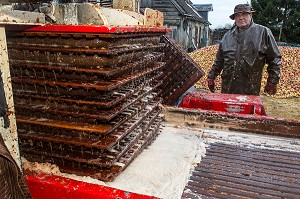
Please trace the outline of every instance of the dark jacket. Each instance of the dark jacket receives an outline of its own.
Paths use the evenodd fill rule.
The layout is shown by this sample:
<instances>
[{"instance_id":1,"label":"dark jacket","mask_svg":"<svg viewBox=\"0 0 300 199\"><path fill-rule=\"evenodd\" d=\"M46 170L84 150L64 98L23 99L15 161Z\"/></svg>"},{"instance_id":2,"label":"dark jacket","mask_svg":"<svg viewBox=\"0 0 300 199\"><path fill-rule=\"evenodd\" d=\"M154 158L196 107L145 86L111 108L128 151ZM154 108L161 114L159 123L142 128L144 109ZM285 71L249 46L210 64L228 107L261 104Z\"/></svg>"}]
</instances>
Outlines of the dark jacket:
<instances>
[{"instance_id":1,"label":"dark jacket","mask_svg":"<svg viewBox=\"0 0 300 199\"><path fill-rule=\"evenodd\" d=\"M252 22L249 28L239 34L238 28L235 26L225 34L221 42L213 65L207 77L214 80L222 71L221 77L222 79L222 93L240 94L255 95L259 95L263 69L265 64L268 64L267 70L268 72L268 81L274 84L278 84L280 77L281 55L275 40L270 29Z\"/></svg>"},{"instance_id":2,"label":"dark jacket","mask_svg":"<svg viewBox=\"0 0 300 199\"><path fill-rule=\"evenodd\" d=\"M30 194L24 177L19 168L17 164L12 157L5 144L1 135L0 136L0 198L3 199L31 199L31 195Z\"/></svg>"}]
</instances>

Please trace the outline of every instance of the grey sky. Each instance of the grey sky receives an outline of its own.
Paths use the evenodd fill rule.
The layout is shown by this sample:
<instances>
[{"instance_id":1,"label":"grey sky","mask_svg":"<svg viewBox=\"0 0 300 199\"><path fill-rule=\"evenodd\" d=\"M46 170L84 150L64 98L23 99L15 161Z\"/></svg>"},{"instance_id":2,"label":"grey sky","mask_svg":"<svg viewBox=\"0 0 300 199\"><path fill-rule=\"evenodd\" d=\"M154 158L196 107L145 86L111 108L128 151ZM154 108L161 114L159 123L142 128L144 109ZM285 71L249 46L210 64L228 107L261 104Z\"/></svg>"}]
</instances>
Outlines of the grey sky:
<instances>
[{"instance_id":1,"label":"grey sky","mask_svg":"<svg viewBox=\"0 0 300 199\"><path fill-rule=\"evenodd\" d=\"M219 26L224 27L225 24L233 24L234 21L229 18L229 17L233 12L235 5L249 2L250 4L250 0L224 0L191 0L193 4L213 4L213 11L210 11L208 14L208 18L209 22L213 25L209 26L212 28L215 28Z\"/></svg>"}]
</instances>

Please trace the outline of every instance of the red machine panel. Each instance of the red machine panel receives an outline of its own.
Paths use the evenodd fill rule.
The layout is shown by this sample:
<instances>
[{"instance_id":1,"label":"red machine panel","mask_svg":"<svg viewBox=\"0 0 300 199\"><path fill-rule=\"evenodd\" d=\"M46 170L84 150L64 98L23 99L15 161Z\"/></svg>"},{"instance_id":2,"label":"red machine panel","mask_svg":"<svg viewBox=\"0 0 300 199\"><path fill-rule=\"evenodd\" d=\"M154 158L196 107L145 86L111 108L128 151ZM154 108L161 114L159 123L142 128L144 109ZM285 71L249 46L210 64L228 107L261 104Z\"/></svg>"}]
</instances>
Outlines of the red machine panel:
<instances>
[{"instance_id":1,"label":"red machine panel","mask_svg":"<svg viewBox=\"0 0 300 199\"><path fill-rule=\"evenodd\" d=\"M74 180L58 176L41 174L37 174L33 175L27 176L26 181L31 194L34 199L83 199L81 198L88 199L113 199L117 198L122 199L154 199L157 197L148 196L121 190L110 187L87 183Z\"/></svg>"},{"instance_id":2,"label":"red machine panel","mask_svg":"<svg viewBox=\"0 0 300 199\"><path fill-rule=\"evenodd\" d=\"M179 107L188 108L208 110L227 112L233 113L246 114L266 115L266 112L263 106L262 101L260 96L247 95L229 94L208 93L200 92L191 92L185 96L179 105Z\"/></svg>"}]
</instances>

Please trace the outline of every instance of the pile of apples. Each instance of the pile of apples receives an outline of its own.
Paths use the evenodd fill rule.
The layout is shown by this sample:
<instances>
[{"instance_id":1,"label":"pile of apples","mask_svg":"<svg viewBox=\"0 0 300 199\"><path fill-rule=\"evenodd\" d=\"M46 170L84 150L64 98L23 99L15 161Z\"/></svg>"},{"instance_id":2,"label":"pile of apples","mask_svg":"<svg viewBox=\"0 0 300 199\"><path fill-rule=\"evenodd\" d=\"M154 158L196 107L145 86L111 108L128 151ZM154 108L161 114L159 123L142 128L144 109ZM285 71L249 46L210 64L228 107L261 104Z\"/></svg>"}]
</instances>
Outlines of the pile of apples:
<instances>
[{"instance_id":1,"label":"pile of apples","mask_svg":"<svg viewBox=\"0 0 300 199\"><path fill-rule=\"evenodd\" d=\"M279 46L282 55L281 76L280 82L277 87L278 91L274 97L277 98L281 98L300 97L300 48L298 47ZM206 77L213 63L218 49L218 45L212 45L196 50L189 54L193 59L207 74L199 80L195 85L196 88L207 89ZM263 74L261 90L261 94L266 94L262 92L264 87L265 86L268 74L267 75L266 69L266 65ZM218 76L215 82L216 84L216 92L220 92L221 88L221 83L220 76Z\"/></svg>"}]
</instances>

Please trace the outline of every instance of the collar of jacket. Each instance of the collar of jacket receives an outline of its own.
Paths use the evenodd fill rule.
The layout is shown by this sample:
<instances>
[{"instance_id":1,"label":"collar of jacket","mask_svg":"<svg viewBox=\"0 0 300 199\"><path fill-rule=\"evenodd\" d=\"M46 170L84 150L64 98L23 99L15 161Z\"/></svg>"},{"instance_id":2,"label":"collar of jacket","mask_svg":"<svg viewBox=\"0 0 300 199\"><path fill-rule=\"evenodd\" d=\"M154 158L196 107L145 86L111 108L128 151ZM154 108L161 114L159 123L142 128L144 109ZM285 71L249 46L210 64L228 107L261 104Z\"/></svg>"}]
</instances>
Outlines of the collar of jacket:
<instances>
[{"instance_id":1,"label":"collar of jacket","mask_svg":"<svg viewBox=\"0 0 300 199\"><path fill-rule=\"evenodd\" d=\"M235 23L234 26L230 29L230 33L236 36L238 35L238 28ZM254 20L252 20L249 26L245 31L249 29L249 28L255 24L253 21Z\"/></svg>"}]
</instances>

